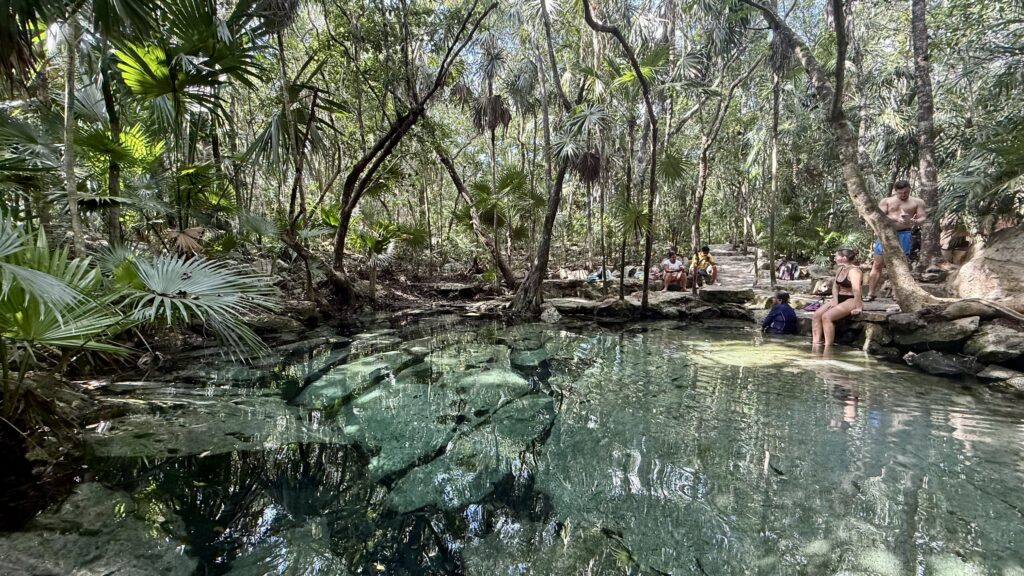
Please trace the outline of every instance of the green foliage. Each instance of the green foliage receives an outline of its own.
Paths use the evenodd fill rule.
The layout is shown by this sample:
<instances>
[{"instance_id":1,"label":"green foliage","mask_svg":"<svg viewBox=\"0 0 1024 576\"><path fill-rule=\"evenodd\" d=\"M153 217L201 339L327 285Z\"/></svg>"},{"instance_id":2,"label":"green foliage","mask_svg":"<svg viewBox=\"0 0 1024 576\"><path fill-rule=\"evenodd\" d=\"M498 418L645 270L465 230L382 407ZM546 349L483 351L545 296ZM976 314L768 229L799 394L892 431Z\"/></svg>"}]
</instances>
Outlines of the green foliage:
<instances>
[{"instance_id":1,"label":"green foliage","mask_svg":"<svg viewBox=\"0 0 1024 576\"><path fill-rule=\"evenodd\" d=\"M254 275L237 266L199 258L188 260L180 256L161 256L152 261L140 259L133 262L142 288L129 289L124 303L134 320L158 325L183 327L198 321L212 328L217 337L229 348L230 353L242 356L264 350L265 346L259 338L245 323L244 318L276 309L276 291L266 277Z\"/></svg>"}]
</instances>

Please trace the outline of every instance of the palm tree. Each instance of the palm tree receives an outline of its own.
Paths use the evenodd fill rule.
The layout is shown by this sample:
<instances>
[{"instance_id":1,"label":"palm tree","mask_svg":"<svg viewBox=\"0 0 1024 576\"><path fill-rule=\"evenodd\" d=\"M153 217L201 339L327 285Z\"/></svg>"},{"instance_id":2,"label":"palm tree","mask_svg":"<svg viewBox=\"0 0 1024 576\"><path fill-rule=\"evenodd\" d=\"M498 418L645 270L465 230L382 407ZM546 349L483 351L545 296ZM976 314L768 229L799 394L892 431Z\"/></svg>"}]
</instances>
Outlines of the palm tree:
<instances>
[{"instance_id":1,"label":"palm tree","mask_svg":"<svg viewBox=\"0 0 1024 576\"><path fill-rule=\"evenodd\" d=\"M473 108L473 125L477 132L489 134L490 188L493 193L497 191L496 130L500 125L506 133L511 119L511 112L503 97L494 93L494 83L505 61L505 52L496 35L492 32L481 41L481 71L486 87L486 95L478 99ZM500 257L497 239L497 222L495 218L492 222L492 232L494 236L493 256L496 266Z\"/></svg>"}]
</instances>

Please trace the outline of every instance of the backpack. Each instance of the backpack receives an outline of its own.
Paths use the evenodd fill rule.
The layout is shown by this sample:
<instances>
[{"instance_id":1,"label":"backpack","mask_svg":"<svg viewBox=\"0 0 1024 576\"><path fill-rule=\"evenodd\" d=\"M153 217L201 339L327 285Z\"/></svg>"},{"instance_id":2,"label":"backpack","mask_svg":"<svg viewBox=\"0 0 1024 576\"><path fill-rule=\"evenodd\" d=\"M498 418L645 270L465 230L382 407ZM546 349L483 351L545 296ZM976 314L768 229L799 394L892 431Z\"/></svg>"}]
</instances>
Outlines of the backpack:
<instances>
[{"instance_id":1,"label":"backpack","mask_svg":"<svg viewBox=\"0 0 1024 576\"><path fill-rule=\"evenodd\" d=\"M790 262L786 262L779 266L778 277L781 280L798 280L800 271L798 263L791 261Z\"/></svg>"}]
</instances>

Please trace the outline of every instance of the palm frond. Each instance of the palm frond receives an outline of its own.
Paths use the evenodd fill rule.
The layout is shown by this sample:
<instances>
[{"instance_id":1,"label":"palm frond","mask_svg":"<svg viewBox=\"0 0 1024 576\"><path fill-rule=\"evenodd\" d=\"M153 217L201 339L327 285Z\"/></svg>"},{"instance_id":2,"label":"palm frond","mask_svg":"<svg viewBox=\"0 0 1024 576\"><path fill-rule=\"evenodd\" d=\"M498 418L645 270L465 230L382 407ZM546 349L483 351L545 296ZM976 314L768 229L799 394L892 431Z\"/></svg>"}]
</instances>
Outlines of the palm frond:
<instances>
[{"instance_id":1,"label":"palm frond","mask_svg":"<svg viewBox=\"0 0 1024 576\"><path fill-rule=\"evenodd\" d=\"M244 323L245 318L277 307L276 291L266 277L255 275L235 266L201 258L186 259L179 256L162 256L153 261L137 260L134 264L143 288L130 291L125 304L132 310L131 317L141 322L181 326L197 320L212 326L217 336L226 344L231 354L243 355L266 347Z\"/></svg>"}]
</instances>

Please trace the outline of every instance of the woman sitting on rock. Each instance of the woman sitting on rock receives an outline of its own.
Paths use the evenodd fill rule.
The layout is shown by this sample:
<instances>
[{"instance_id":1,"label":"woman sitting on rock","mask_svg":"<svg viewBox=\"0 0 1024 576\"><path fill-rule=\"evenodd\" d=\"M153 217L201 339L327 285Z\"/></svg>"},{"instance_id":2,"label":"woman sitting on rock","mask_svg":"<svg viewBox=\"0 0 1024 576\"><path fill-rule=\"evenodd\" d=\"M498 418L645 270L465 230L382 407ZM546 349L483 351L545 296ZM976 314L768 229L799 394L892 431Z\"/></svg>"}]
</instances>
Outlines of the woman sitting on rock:
<instances>
[{"instance_id":1,"label":"woman sitting on rock","mask_svg":"<svg viewBox=\"0 0 1024 576\"><path fill-rule=\"evenodd\" d=\"M838 267L833 285L833 297L815 311L812 320L812 345L817 346L823 344L827 346L833 345L835 337L835 322L846 317L861 313L863 308L862 297L862 286L863 272L856 264L856 251L846 248L840 248L835 252L834 259Z\"/></svg>"}]
</instances>

